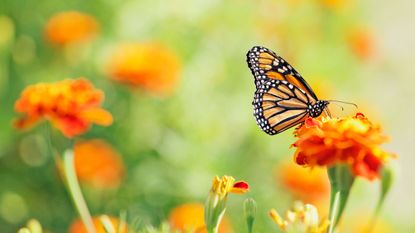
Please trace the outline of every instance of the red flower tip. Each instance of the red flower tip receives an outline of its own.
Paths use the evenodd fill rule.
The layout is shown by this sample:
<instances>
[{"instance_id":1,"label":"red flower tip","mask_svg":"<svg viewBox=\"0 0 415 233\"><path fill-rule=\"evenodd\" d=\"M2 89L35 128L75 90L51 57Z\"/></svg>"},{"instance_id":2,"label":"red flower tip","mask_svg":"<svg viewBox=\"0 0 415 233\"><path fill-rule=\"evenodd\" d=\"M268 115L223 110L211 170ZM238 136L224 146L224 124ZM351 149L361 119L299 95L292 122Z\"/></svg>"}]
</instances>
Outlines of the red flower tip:
<instances>
[{"instance_id":1,"label":"red flower tip","mask_svg":"<svg viewBox=\"0 0 415 233\"><path fill-rule=\"evenodd\" d=\"M356 112L355 118L360 119L365 119L366 118L364 114L359 112L357 114Z\"/></svg>"},{"instance_id":2,"label":"red flower tip","mask_svg":"<svg viewBox=\"0 0 415 233\"><path fill-rule=\"evenodd\" d=\"M305 120L305 125L308 129L308 127L320 126L321 123L317 120L313 118L309 117Z\"/></svg>"},{"instance_id":3,"label":"red flower tip","mask_svg":"<svg viewBox=\"0 0 415 233\"><path fill-rule=\"evenodd\" d=\"M247 190L249 189L249 187L248 183L247 183L243 181L239 181L237 182L232 186L235 188Z\"/></svg>"}]
</instances>

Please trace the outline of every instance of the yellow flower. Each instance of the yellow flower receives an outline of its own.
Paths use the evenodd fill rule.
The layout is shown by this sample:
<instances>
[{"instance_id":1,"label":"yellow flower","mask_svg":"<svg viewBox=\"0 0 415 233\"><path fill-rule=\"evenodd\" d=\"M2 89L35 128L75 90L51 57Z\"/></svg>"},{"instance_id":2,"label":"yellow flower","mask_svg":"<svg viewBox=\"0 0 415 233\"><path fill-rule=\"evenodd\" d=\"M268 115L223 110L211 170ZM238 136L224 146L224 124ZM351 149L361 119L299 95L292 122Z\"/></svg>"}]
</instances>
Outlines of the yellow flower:
<instances>
[{"instance_id":1,"label":"yellow flower","mask_svg":"<svg viewBox=\"0 0 415 233\"><path fill-rule=\"evenodd\" d=\"M185 232L188 230L193 230L197 233L206 233L206 229L203 218L204 214L204 206L199 203L188 203L176 207L170 212L169 219L170 226L172 227L172 230L179 230ZM233 233L232 229L227 218L224 217L220 223L218 233Z\"/></svg>"},{"instance_id":2,"label":"yellow flower","mask_svg":"<svg viewBox=\"0 0 415 233\"><path fill-rule=\"evenodd\" d=\"M235 182L234 178L230 176L224 176L220 179L217 175L213 180L211 192L221 197L225 197L228 193L234 193L241 194L246 192L249 190L249 186L246 182L242 181Z\"/></svg>"},{"instance_id":3,"label":"yellow flower","mask_svg":"<svg viewBox=\"0 0 415 233\"><path fill-rule=\"evenodd\" d=\"M292 145L296 148L295 157L296 164L312 167L317 166L330 166L341 163L350 165L354 175L364 177L370 180L379 178L381 169L385 162L394 155L384 151L380 148L380 144L384 143L387 139L381 132L380 127L373 124L362 114L358 113L355 117L337 118L308 118L302 126L295 131L295 135L299 139Z\"/></svg>"},{"instance_id":4,"label":"yellow flower","mask_svg":"<svg viewBox=\"0 0 415 233\"><path fill-rule=\"evenodd\" d=\"M133 44L123 44L116 48L109 62L109 73L114 80L127 84L134 87L139 87L152 93L161 94L167 94L172 91L178 80L180 68L179 60L175 54L162 45L155 43L135 43Z\"/></svg>"},{"instance_id":5,"label":"yellow flower","mask_svg":"<svg viewBox=\"0 0 415 233\"><path fill-rule=\"evenodd\" d=\"M52 43L59 45L66 45L74 43L88 40L92 38L97 34L98 30L98 24L95 19L91 16L87 14L75 11L67 11L58 13L52 16L47 23L45 29L45 35L46 39Z\"/></svg>"},{"instance_id":6,"label":"yellow flower","mask_svg":"<svg viewBox=\"0 0 415 233\"><path fill-rule=\"evenodd\" d=\"M97 139L93 139L91 140L81 141L76 143L74 149L74 163L76 172L79 180L90 184L97 187L115 187L119 185L125 173L125 168L120 155L108 144L105 141Z\"/></svg>"},{"instance_id":7,"label":"yellow flower","mask_svg":"<svg viewBox=\"0 0 415 233\"><path fill-rule=\"evenodd\" d=\"M205 214L204 216L205 220L206 228L208 232L215 232L218 228L226 209L227 197L229 193L241 194L245 193L249 190L249 186L246 182L242 181L235 182L234 178L230 176L224 176L220 178L217 175L213 180L211 189L205 205Z\"/></svg>"},{"instance_id":8,"label":"yellow flower","mask_svg":"<svg viewBox=\"0 0 415 233\"><path fill-rule=\"evenodd\" d=\"M294 204L293 209L286 212L286 218L284 219L280 216L276 210L272 209L269 214L272 219L280 228L284 233L298 232L305 233L325 233L329 225L328 220L320 221L317 209L312 205L308 204L304 205L299 202Z\"/></svg>"},{"instance_id":9,"label":"yellow flower","mask_svg":"<svg viewBox=\"0 0 415 233\"><path fill-rule=\"evenodd\" d=\"M104 98L104 92L94 88L92 84L86 79L81 78L76 80L69 79L52 83L41 83L29 86L23 91L20 97L15 103L15 110L22 115L15 123L15 126L20 129L27 128L44 119L48 120L67 137L72 137L83 133L87 131L92 123L100 125L107 126L112 123L112 115L108 112L100 107L101 103Z\"/></svg>"}]
</instances>

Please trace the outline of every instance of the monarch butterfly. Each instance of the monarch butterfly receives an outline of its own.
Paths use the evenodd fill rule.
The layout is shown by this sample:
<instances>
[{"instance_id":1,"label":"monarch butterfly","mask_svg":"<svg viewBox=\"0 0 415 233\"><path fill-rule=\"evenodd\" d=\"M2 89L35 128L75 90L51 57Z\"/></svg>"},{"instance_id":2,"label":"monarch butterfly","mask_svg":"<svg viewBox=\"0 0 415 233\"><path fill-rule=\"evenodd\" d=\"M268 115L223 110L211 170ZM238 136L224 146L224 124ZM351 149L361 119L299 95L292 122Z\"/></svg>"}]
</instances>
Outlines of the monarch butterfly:
<instances>
[{"instance_id":1,"label":"monarch butterfly","mask_svg":"<svg viewBox=\"0 0 415 233\"><path fill-rule=\"evenodd\" d=\"M330 114L327 108L329 101L325 100L319 100L311 88L296 70L282 58L269 49L260 46L256 46L247 52L247 63L255 79L256 90L253 102L254 110L254 114L257 123L263 131L271 135L275 135L304 122L307 117L318 117L324 112L329 115Z\"/></svg>"}]
</instances>

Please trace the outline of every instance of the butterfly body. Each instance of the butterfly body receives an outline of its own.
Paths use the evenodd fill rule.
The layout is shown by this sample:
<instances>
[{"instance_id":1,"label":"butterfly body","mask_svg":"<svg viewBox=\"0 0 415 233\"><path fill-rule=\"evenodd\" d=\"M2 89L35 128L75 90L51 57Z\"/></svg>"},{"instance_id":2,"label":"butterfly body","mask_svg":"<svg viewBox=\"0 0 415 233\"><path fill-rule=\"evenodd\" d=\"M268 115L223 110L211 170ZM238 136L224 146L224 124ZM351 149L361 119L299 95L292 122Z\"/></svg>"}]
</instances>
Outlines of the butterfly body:
<instances>
[{"instance_id":1,"label":"butterfly body","mask_svg":"<svg viewBox=\"0 0 415 233\"><path fill-rule=\"evenodd\" d=\"M247 54L247 61L250 69L255 78L256 90L253 103L254 109L254 115L258 124L263 131L271 135L277 134L296 125L303 123L307 117L317 117L327 110L328 101L323 100L319 100L308 84L294 68L290 65L285 60L266 48L258 46L254 46Z\"/></svg>"}]
</instances>

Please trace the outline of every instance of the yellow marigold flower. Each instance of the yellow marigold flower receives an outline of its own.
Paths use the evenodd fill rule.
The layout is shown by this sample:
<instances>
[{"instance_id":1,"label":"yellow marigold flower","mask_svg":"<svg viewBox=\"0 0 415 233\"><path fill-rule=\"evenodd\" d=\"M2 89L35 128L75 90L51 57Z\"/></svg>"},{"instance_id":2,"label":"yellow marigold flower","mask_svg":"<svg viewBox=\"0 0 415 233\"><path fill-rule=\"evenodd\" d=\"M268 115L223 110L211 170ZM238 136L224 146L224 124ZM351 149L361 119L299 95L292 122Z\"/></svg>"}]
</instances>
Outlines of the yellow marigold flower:
<instances>
[{"instance_id":1,"label":"yellow marigold flower","mask_svg":"<svg viewBox=\"0 0 415 233\"><path fill-rule=\"evenodd\" d=\"M308 118L302 126L295 131L295 135L299 139L292 145L297 149L295 153L295 160L297 164L311 167L318 166L331 166L337 163L345 163L351 166L353 174L357 176L361 176L371 180L379 177L381 169L387 159L393 157L393 154L384 151L378 146L388 140L382 133L380 127L373 124L362 114L358 113L355 117L337 118Z\"/></svg>"},{"instance_id":2,"label":"yellow marigold flower","mask_svg":"<svg viewBox=\"0 0 415 233\"><path fill-rule=\"evenodd\" d=\"M108 144L104 140L94 139L92 140L80 141L75 144L74 151L74 163L77 176L80 181L85 182L97 187L115 187L119 185L125 173L125 168L120 155Z\"/></svg>"},{"instance_id":3,"label":"yellow marigold flower","mask_svg":"<svg viewBox=\"0 0 415 233\"><path fill-rule=\"evenodd\" d=\"M272 209L269 214L272 219L280 228L284 233L292 233L296 232L307 233L325 233L329 225L329 221L327 220L320 221L317 209L313 205L307 204L303 205L301 202L296 202L292 210L288 210L286 213L286 218L284 219L280 216L276 210Z\"/></svg>"},{"instance_id":4,"label":"yellow marigold flower","mask_svg":"<svg viewBox=\"0 0 415 233\"><path fill-rule=\"evenodd\" d=\"M186 232L186 230L194 230L195 233L206 233L206 229L204 221L204 208L203 204L197 203L188 203L176 207L170 212L169 219L170 226L171 226L173 231L177 231ZM233 232L228 220L225 216L221 222L219 226L218 233L231 233Z\"/></svg>"},{"instance_id":5,"label":"yellow marigold flower","mask_svg":"<svg viewBox=\"0 0 415 233\"><path fill-rule=\"evenodd\" d=\"M366 29L361 28L359 29L355 29L350 32L347 36L347 40L348 46L353 53L359 58L364 59L366 59L373 55L374 51L374 39L370 32Z\"/></svg>"},{"instance_id":6,"label":"yellow marigold flower","mask_svg":"<svg viewBox=\"0 0 415 233\"><path fill-rule=\"evenodd\" d=\"M234 193L241 194L246 192L249 190L249 186L246 182L242 181L235 182L234 178L230 176L224 176L220 179L217 175L212 182L212 187L211 192L219 196L219 197L223 197L227 196L228 193Z\"/></svg>"},{"instance_id":7,"label":"yellow marigold flower","mask_svg":"<svg viewBox=\"0 0 415 233\"><path fill-rule=\"evenodd\" d=\"M249 190L249 186L246 182L242 181L235 182L234 178L230 176L224 176L220 178L217 175L213 180L211 189L205 205L205 213L204 217L206 226L208 232L215 232L218 228L226 209L227 197L229 193L234 193L241 194L245 193Z\"/></svg>"},{"instance_id":8,"label":"yellow marigold flower","mask_svg":"<svg viewBox=\"0 0 415 233\"><path fill-rule=\"evenodd\" d=\"M326 170L322 168L317 167L313 168L305 168L294 163L290 162L291 163L285 162L276 168L278 182L280 183L292 193L295 197L308 203L317 204L322 201L329 197L330 191L330 185Z\"/></svg>"},{"instance_id":9,"label":"yellow marigold flower","mask_svg":"<svg viewBox=\"0 0 415 233\"><path fill-rule=\"evenodd\" d=\"M109 62L109 73L114 80L127 84L134 87L140 87L150 92L160 94L165 94L171 92L176 84L179 76L180 65L177 56L170 51L165 47L159 44L153 43L137 43L133 44L128 44L120 45L113 53Z\"/></svg>"},{"instance_id":10,"label":"yellow marigold flower","mask_svg":"<svg viewBox=\"0 0 415 233\"><path fill-rule=\"evenodd\" d=\"M92 123L107 126L112 123L112 115L108 112L100 107L101 103L104 98L104 92L94 88L92 84L86 79L81 78L76 80L69 79L52 83L41 83L29 86L22 92L20 97L15 103L15 111L22 115L15 123L16 127L22 129L27 128L44 119L48 120L67 137L72 137L83 133L87 131Z\"/></svg>"},{"instance_id":11,"label":"yellow marigold flower","mask_svg":"<svg viewBox=\"0 0 415 233\"><path fill-rule=\"evenodd\" d=\"M50 18L45 27L45 36L47 40L55 44L60 45L66 45L74 43L88 40L92 38L97 34L99 26L95 19L91 16L87 14L75 11L68 11L66 12L61 12L54 15Z\"/></svg>"},{"instance_id":12,"label":"yellow marigold flower","mask_svg":"<svg viewBox=\"0 0 415 233\"><path fill-rule=\"evenodd\" d=\"M77 219L70 225L69 229L69 233L88 233L84 225L80 219ZM124 226L119 233L127 233L128 231L126 223L123 223L118 219L114 217L109 217L110 221L112 225L115 230L118 230L120 224L125 224ZM93 218L93 223L95 227L96 233L107 233L101 221L100 216L99 218L98 216Z\"/></svg>"}]
</instances>

